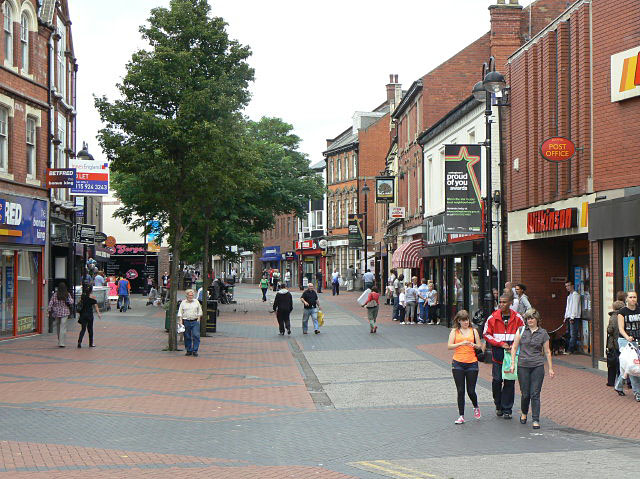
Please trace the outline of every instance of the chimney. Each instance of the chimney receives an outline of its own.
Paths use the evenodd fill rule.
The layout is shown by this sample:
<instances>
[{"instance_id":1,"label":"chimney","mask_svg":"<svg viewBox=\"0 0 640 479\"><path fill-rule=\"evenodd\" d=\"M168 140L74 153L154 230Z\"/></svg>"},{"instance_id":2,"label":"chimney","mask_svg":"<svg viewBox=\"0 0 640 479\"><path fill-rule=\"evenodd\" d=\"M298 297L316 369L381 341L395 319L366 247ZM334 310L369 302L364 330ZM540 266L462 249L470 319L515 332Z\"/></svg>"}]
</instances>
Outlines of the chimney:
<instances>
[{"instance_id":1,"label":"chimney","mask_svg":"<svg viewBox=\"0 0 640 479\"><path fill-rule=\"evenodd\" d=\"M401 84L398 83L398 74L389 74L389 82L386 86L387 96L387 101L390 107L390 111L394 110L396 105L400 102L401 98L402 92Z\"/></svg>"},{"instance_id":2,"label":"chimney","mask_svg":"<svg viewBox=\"0 0 640 479\"><path fill-rule=\"evenodd\" d=\"M509 0L508 5L506 0L497 0L497 4L489 7L491 20L490 50L491 54L496 59L496 70L504 73L507 60L523 43L522 29L524 24L525 18L523 7L519 4L518 0Z\"/></svg>"}]
</instances>

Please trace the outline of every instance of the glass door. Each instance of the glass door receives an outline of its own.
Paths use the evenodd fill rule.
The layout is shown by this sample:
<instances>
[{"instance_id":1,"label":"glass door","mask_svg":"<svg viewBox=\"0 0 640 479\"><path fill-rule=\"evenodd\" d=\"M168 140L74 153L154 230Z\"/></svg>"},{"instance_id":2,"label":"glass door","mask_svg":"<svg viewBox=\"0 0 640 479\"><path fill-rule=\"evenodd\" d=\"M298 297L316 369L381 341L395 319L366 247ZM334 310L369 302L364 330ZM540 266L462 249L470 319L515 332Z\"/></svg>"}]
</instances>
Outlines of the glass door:
<instances>
[{"instance_id":1,"label":"glass door","mask_svg":"<svg viewBox=\"0 0 640 479\"><path fill-rule=\"evenodd\" d=\"M17 298L18 306L17 327L16 334L20 335L32 333L37 330L38 318L38 281L40 262L39 260L40 256L38 252L22 251L18 251L18 278Z\"/></svg>"},{"instance_id":2,"label":"glass door","mask_svg":"<svg viewBox=\"0 0 640 479\"><path fill-rule=\"evenodd\" d=\"M14 336L14 319L15 287L15 254L13 250L4 250L0 249L0 337Z\"/></svg>"}]
</instances>

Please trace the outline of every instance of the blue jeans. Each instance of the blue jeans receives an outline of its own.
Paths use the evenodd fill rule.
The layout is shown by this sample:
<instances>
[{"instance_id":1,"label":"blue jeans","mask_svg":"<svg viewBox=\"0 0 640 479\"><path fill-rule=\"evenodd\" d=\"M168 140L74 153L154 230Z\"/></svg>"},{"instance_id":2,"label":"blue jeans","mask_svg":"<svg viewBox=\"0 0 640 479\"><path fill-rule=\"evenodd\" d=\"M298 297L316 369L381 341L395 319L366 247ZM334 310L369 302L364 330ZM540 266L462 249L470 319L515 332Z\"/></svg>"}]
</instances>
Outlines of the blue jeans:
<instances>
[{"instance_id":1,"label":"blue jeans","mask_svg":"<svg viewBox=\"0 0 640 479\"><path fill-rule=\"evenodd\" d=\"M183 323L185 327L184 336L184 341L187 352L197 352L199 347L200 341L200 325L199 321L195 320L184 320Z\"/></svg>"},{"instance_id":2,"label":"blue jeans","mask_svg":"<svg viewBox=\"0 0 640 479\"><path fill-rule=\"evenodd\" d=\"M118 298L118 308L119 310L124 307L126 311L129 307L129 295L119 295Z\"/></svg>"},{"instance_id":3,"label":"blue jeans","mask_svg":"<svg viewBox=\"0 0 640 479\"><path fill-rule=\"evenodd\" d=\"M424 302L419 302L419 317L423 322L427 322L428 320L428 304L425 300Z\"/></svg>"},{"instance_id":4,"label":"blue jeans","mask_svg":"<svg viewBox=\"0 0 640 479\"><path fill-rule=\"evenodd\" d=\"M307 332L308 328L308 324L309 316L311 316L313 321L314 331L319 329L317 316L318 308L305 308L303 313L302 326L303 332Z\"/></svg>"},{"instance_id":5,"label":"blue jeans","mask_svg":"<svg viewBox=\"0 0 640 479\"><path fill-rule=\"evenodd\" d=\"M399 297L395 295L392 299L393 311L392 315L392 319L399 319Z\"/></svg>"},{"instance_id":6,"label":"blue jeans","mask_svg":"<svg viewBox=\"0 0 640 479\"><path fill-rule=\"evenodd\" d=\"M572 321L568 318L568 325L567 325L570 335L569 344L568 348L569 352L575 352L577 348L578 336L581 324L581 319L577 318Z\"/></svg>"},{"instance_id":7,"label":"blue jeans","mask_svg":"<svg viewBox=\"0 0 640 479\"><path fill-rule=\"evenodd\" d=\"M633 392L636 394L640 394L640 377L629 375ZM614 388L618 391L623 391L623 384L625 380L622 377L621 370L616 379ZM621 351L629 343L625 338L619 337L618 340L618 344Z\"/></svg>"},{"instance_id":8,"label":"blue jeans","mask_svg":"<svg viewBox=\"0 0 640 479\"><path fill-rule=\"evenodd\" d=\"M332 282L332 286L333 290L332 291L332 295L339 295L340 289L340 287L339 282Z\"/></svg>"}]
</instances>

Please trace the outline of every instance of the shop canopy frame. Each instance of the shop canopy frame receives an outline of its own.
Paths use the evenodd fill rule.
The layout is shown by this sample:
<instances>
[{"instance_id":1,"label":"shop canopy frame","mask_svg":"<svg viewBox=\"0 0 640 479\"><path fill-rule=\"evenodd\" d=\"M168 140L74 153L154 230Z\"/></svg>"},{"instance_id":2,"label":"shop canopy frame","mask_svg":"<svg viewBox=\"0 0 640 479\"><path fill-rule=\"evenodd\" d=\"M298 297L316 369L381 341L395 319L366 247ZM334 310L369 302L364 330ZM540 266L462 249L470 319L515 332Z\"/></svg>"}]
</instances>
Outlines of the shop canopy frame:
<instances>
[{"instance_id":1,"label":"shop canopy frame","mask_svg":"<svg viewBox=\"0 0 640 479\"><path fill-rule=\"evenodd\" d=\"M417 239L401 245L393 254L392 259L392 264L394 268L418 268L422 260L421 251L426 245L424 239Z\"/></svg>"}]
</instances>

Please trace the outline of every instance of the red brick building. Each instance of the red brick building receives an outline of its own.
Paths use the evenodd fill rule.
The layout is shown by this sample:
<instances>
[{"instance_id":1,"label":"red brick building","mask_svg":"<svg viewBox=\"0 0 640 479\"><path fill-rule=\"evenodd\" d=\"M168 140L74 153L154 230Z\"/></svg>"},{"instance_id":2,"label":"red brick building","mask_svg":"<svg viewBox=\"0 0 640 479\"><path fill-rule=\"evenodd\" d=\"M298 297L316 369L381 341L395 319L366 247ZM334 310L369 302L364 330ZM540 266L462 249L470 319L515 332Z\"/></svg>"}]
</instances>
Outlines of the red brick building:
<instances>
[{"instance_id":1,"label":"red brick building","mask_svg":"<svg viewBox=\"0 0 640 479\"><path fill-rule=\"evenodd\" d=\"M68 281L71 274L69 232L65 227L71 224L72 204L66 190L58 190L51 198L45 186L45 171L47 167L66 167L68 158L75 152L75 91L77 64L74 54L70 20L66 1L45 0L38 3L39 11L35 9L36 3L26 0L5 0L0 3L1 32L0 36L0 281L4 285L0 290L0 337L11 337L43 331L48 286L52 287L55 279Z\"/></svg>"},{"instance_id":2,"label":"red brick building","mask_svg":"<svg viewBox=\"0 0 640 479\"><path fill-rule=\"evenodd\" d=\"M511 106L508 112L504 135L507 150L505 166L505 197L508 210L508 270L512 279L526 283L532 304L539 309L545 319L545 327L550 330L560 326L564 317L566 299L565 280L573 281L581 296L581 351L592 355L594 364L603 358L608 314L617 290L638 290L636 268L638 263L640 231L635 220L640 202L640 180L635 149L640 141L638 122L633 119L640 117L640 86L627 78L635 74L640 42L637 32L640 25L640 14L634 1L593 0L576 2L510 57L507 70L511 91ZM546 139L558 136L568 138L576 145L576 153L570 160L555 164L542 158L539 147ZM569 210L575 219L570 223L555 220Z\"/></svg>"}]
</instances>

